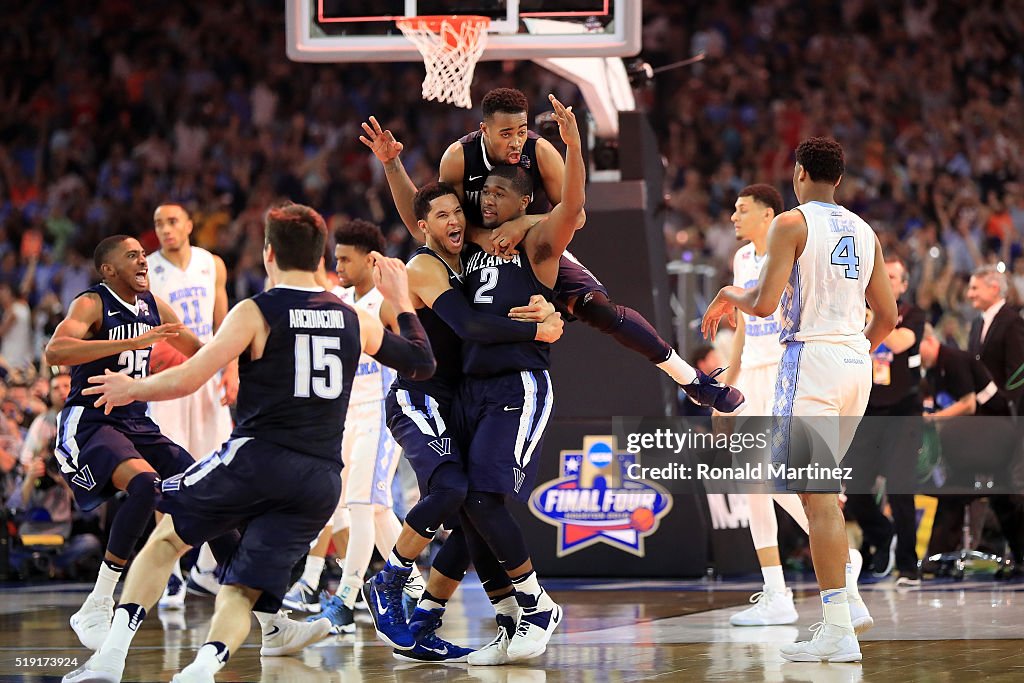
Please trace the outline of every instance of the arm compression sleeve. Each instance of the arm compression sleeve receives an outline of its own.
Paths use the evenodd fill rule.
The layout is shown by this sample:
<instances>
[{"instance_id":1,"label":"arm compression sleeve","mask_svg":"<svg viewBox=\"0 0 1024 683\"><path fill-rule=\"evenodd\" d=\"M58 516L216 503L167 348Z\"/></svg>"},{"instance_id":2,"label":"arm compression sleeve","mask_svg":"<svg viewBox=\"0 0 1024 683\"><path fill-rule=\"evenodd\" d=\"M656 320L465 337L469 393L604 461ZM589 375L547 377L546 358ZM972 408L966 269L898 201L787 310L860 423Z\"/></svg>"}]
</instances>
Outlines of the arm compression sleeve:
<instances>
[{"instance_id":1,"label":"arm compression sleeve","mask_svg":"<svg viewBox=\"0 0 1024 683\"><path fill-rule=\"evenodd\" d=\"M463 339L483 343L500 343L533 341L537 333L537 323L522 322L499 316L478 312L472 309L464 295L451 288L436 298L431 309Z\"/></svg>"},{"instance_id":2,"label":"arm compression sleeve","mask_svg":"<svg viewBox=\"0 0 1024 683\"><path fill-rule=\"evenodd\" d=\"M395 369L399 374L411 380L422 381L428 379L433 375L436 365L430 343L415 313L401 313L397 318L401 336L396 335L385 329L379 350L372 357L384 364Z\"/></svg>"}]
</instances>

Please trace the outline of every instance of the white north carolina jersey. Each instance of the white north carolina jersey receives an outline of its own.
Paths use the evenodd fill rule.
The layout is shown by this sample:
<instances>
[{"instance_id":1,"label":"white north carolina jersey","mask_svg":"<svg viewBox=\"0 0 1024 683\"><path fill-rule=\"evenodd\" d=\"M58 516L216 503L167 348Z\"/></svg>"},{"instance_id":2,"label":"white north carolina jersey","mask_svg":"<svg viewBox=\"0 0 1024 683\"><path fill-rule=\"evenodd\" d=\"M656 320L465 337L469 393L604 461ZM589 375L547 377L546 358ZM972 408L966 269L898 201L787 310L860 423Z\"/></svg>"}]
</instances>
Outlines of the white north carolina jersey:
<instances>
[{"instance_id":1,"label":"white north carolina jersey","mask_svg":"<svg viewBox=\"0 0 1024 683\"><path fill-rule=\"evenodd\" d=\"M366 354L362 353L352 385L350 405L383 401L396 376L394 371ZM379 317L383 296L375 287L356 301L354 288L335 287L332 292L346 303L363 310L375 317Z\"/></svg>"},{"instance_id":2,"label":"white north carolina jersey","mask_svg":"<svg viewBox=\"0 0 1024 683\"><path fill-rule=\"evenodd\" d=\"M773 314L765 318L760 318L738 311L744 328L745 335L740 362L742 370L778 364L784 348L780 342L780 312L778 308ZM756 255L753 243L748 243L739 249L734 258L734 285L743 288L750 288L756 286L760 276L765 257Z\"/></svg>"},{"instance_id":3,"label":"white north carolina jersey","mask_svg":"<svg viewBox=\"0 0 1024 683\"><path fill-rule=\"evenodd\" d=\"M819 202L809 202L796 207L804 216L807 226L807 239L805 248L795 263L781 300L781 342L806 341L848 344L866 348L867 341L864 335L866 309L865 292L873 270L876 238L870 226L854 213L838 205Z\"/></svg>"},{"instance_id":4,"label":"white north carolina jersey","mask_svg":"<svg viewBox=\"0 0 1024 683\"><path fill-rule=\"evenodd\" d=\"M183 270L174 265L158 251L148 256L150 289L153 294L170 304L180 319L205 345L213 338L214 309L216 289L216 269L213 255L206 250L192 246L189 264Z\"/></svg>"}]
</instances>

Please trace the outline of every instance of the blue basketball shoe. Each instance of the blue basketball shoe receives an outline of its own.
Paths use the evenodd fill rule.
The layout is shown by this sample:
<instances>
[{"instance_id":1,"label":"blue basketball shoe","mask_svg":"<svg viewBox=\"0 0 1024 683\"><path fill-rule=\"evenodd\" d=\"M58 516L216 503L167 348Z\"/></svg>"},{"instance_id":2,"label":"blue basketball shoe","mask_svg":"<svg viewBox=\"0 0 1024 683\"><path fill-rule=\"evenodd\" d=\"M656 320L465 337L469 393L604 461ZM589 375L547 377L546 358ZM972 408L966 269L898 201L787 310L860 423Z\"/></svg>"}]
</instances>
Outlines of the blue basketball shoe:
<instances>
[{"instance_id":1,"label":"blue basketball shoe","mask_svg":"<svg viewBox=\"0 0 1024 683\"><path fill-rule=\"evenodd\" d=\"M341 598L336 595L332 596L326 591L321 591L318 608L320 613L306 618L307 623L319 619L328 619L331 624L331 635L351 634L355 632L356 626L352 610L345 605Z\"/></svg>"},{"instance_id":2,"label":"blue basketball shoe","mask_svg":"<svg viewBox=\"0 0 1024 683\"><path fill-rule=\"evenodd\" d=\"M411 568L394 567L389 564L363 586L363 590L372 620L378 635L382 640L398 650L411 650L416 644L407 624L403 604L403 589L411 574Z\"/></svg>"},{"instance_id":3,"label":"blue basketball shoe","mask_svg":"<svg viewBox=\"0 0 1024 683\"><path fill-rule=\"evenodd\" d=\"M394 650L393 656L398 660L423 663L454 663L465 662L473 650L459 646L444 640L436 635L436 631L442 626L441 616L444 610L427 610L416 608L407 626L416 639L416 646L410 650Z\"/></svg>"},{"instance_id":4,"label":"blue basketball shoe","mask_svg":"<svg viewBox=\"0 0 1024 683\"><path fill-rule=\"evenodd\" d=\"M711 407L722 413L731 413L743 406L745 399L742 393L738 389L718 382L715 378L725 371L725 368L718 368L709 375L704 373L700 369L695 369L697 376L694 382L680 386L692 402L700 406Z\"/></svg>"}]
</instances>

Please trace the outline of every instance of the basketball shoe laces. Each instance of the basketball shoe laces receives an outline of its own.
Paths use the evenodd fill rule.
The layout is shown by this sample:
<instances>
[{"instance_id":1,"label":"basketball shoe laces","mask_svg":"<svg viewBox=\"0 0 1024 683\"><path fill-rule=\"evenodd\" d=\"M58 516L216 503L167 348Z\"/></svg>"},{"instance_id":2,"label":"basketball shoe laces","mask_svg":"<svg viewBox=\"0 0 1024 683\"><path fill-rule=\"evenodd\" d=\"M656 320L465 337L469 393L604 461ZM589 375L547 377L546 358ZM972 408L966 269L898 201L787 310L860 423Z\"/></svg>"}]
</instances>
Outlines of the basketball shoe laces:
<instances>
[{"instance_id":1,"label":"basketball shoe laces","mask_svg":"<svg viewBox=\"0 0 1024 683\"><path fill-rule=\"evenodd\" d=\"M385 583L383 591L388 605L388 620L395 624L399 618L404 620L404 613L402 599L405 584L408 577L404 577L397 572L388 572L392 574Z\"/></svg>"}]
</instances>

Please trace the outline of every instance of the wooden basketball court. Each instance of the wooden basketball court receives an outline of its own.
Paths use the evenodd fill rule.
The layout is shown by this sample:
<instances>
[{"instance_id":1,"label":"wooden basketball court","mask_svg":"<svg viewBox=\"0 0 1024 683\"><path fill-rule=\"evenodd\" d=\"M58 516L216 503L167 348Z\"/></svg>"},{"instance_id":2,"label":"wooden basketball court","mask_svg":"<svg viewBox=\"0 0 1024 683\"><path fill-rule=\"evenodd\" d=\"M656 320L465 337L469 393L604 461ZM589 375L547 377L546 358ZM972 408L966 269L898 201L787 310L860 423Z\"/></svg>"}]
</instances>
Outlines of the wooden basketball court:
<instances>
[{"instance_id":1,"label":"wooden basketball court","mask_svg":"<svg viewBox=\"0 0 1024 683\"><path fill-rule=\"evenodd\" d=\"M358 631L353 635L331 638L290 658L260 658L256 621L247 643L218 676L219 681L387 683L424 682L552 683L602 681L812 681L816 683L866 681L1024 681L1024 584L1001 585L985 577L960 583L932 582L917 590L899 591L888 581L861 589L877 625L862 638L863 664L786 664L777 653L780 644L807 637L806 629L820 617L816 587L806 582L794 584L801 621L795 626L744 628L729 627L728 618L759 586L752 583L683 581L547 581L552 594L565 608L566 618L544 656L523 664L500 667L410 664L393 659L390 649L377 641L366 612L357 612ZM52 584L0 587L0 681L56 681L71 668L65 660L84 662L88 655L67 624L91 587L87 584ZM149 614L134 642L124 681L165 681L190 662L206 634L214 603L208 598L189 596L186 611ZM451 641L475 647L488 641L494 633L490 607L476 579L469 578L462 593L451 602L441 633Z\"/></svg>"}]
</instances>

